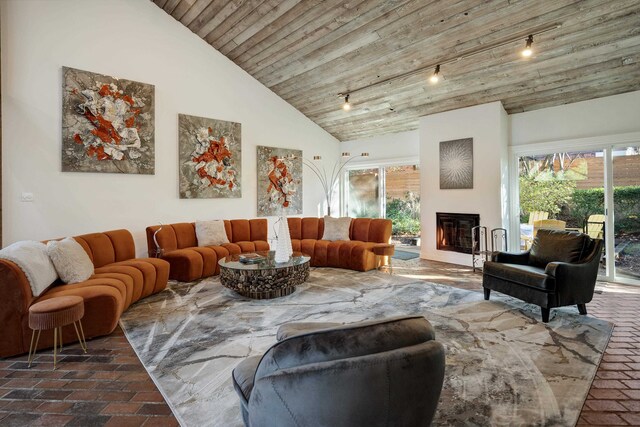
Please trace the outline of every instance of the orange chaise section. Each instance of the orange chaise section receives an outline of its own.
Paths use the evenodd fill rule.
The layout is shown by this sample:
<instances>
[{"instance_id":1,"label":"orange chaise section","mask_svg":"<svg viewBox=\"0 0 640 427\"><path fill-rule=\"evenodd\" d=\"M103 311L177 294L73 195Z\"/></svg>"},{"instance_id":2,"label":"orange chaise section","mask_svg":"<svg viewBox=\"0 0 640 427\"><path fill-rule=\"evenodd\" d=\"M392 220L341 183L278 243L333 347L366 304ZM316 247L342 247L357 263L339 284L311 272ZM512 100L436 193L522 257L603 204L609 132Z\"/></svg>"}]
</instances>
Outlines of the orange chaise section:
<instances>
[{"instance_id":1,"label":"orange chaise section","mask_svg":"<svg viewBox=\"0 0 640 427\"><path fill-rule=\"evenodd\" d=\"M37 302L60 296L73 295L83 297L85 308L82 323L86 339L110 334L115 328L123 311L140 299L165 289L169 275L169 263L160 259L136 259L134 239L128 230L115 230L102 233L92 233L74 237L87 253L94 265L94 273L87 281L71 284L59 282L53 284L38 297L33 296L28 280L22 271L14 262L0 259L0 289L4 297L3 303L0 307L0 323L5 331L0 336L0 357L6 357L28 352L31 335L31 330L28 325L28 311L30 306ZM77 337L72 324L62 329L63 343L77 342ZM43 333L40 338L38 348L45 348L53 346L53 334Z\"/></svg>"}]
</instances>

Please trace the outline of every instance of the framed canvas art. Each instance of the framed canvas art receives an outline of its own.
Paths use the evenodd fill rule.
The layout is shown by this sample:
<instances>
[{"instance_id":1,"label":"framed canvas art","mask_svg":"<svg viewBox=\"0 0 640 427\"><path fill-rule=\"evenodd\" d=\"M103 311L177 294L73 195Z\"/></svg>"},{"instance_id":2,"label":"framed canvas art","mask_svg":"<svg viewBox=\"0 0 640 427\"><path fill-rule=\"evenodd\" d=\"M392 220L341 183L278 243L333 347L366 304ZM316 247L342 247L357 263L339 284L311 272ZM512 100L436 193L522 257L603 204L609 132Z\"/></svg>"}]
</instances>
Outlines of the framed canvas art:
<instances>
[{"instance_id":1,"label":"framed canvas art","mask_svg":"<svg viewBox=\"0 0 640 427\"><path fill-rule=\"evenodd\" d=\"M439 157L440 163L439 167L440 179L440 189L473 189L473 138L460 139L440 142L440 152Z\"/></svg>"},{"instance_id":2,"label":"framed canvas art","mask_svg":"<svg viewBox=\"0 0 640 427\"><path fill-rule=\"evenodd\" d=\"M179 114L178 122L179 148L179 190L180 198L241 198L241 124L233 122Z\"/></svg>"},{"instance_id":3,"label":"framed canvas art","mask_svg":"<svg viewBox=\"0 0 640 427\"><path fill-rule=\"evenodd\" d=\"M155 165L154 116L154 85L117 78L78 69L63 67L62 158L62 172L92 172L142 174L154 174Z\"/></svg>"},{"instance_id":4,"label":"framed canvas art","mask_svg":"<svg viewBox=\"0 0 640 427\"><path fill-rule=\"evenodd\" d=\"M287 215L302 214L302 151L298 150L263 146L257 146L257 196L258 216L273 216L280 215L283 209Z\"/></svg>"}]
</instances>

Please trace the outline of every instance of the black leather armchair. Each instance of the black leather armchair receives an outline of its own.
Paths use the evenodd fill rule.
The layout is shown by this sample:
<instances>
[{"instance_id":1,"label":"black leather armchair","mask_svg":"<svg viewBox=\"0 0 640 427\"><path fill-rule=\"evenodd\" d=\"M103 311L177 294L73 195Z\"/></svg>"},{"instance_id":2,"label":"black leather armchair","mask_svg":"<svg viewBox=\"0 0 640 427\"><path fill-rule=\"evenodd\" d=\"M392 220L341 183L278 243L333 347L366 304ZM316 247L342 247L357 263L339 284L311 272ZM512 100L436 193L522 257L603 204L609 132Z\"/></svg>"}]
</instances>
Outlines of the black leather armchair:
<instances>
[{"instance_id":1,"label":"black leather armchair","mask_svg":"<svg viewBox=\"0 0 640 427\"><path fill-rule=\"evenodd\" d=\"M233 384L239 396L244 423L246 427L280 426L330 426L334 427L373 426L429 426L433 418L443 384L445 364L444 346L436 341L433 328L423 316L412 316L343 325L327 323L295 323L283 325L277 333L278 342L262 356L248 357L233 370Z\"/></svg>"},{"instance_id":2,"label":"black leather armchair","mask_svg":"<svg viewBox=\"0 0 640 427\"><path fill-rule=\"evenodd\" d=\"M587 315L586 304L592 300L603 246L602 239L591 239L588 235L574 232L555 230L539 230L529 251L519 254L497 252L492 255L492 260L485 262L483 270L483 284L485 300L489 300L491 289L540 306L544 323L548 322L551 308L577 304L580 314Z\"/></svg>"}]
</instances>

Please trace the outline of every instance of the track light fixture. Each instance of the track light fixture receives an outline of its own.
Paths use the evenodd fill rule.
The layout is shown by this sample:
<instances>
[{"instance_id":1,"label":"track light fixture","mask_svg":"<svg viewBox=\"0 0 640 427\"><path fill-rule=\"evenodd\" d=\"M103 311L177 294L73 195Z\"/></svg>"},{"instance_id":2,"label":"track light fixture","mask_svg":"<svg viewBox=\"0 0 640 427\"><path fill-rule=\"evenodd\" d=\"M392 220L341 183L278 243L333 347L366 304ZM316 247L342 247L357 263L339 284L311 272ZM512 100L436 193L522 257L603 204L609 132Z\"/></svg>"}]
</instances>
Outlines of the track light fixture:
<instances>
[{"instance_id":1,"label":"track light fixture","mask_svg":"<svg viewBox=\"0 0 640 427\"><path fill-rule=\"evenodd\" d=\"M431 84L435 84L439 82L440 78L439 74L440 72L440 64L436 65L434 72L431 76L429 80Z\"/></svg>"},{"instance_id":2,"label":"track light fixture","mask_svg":"<svg viewBox=\"0 0 640 427\"><path fill-rule=\"evenodd\" d=\"M526 58L531 56L533 52L532 49L533 39L533 35L529 35L527 39L526 40L526 44L525 49L521 52L522 56Z\"/></svg>"},{"instance_id":3,"label":"track light fixture","mask_svg":"<svg viewBox=\"0 0 640 427\"><path fill-rule=\"evenodd\" d=\"M525 48L521 53L523 57L528 58L532 56L533 37L545 33L556 30L562 26L561 22L530 28L524 31L512 34L512 35L488 44L482 44L448 57L440 58L436 64L432 63L420 67L406 72L390 76L380 80L372 82L360 87L352 87L346 97L344 92L338 94L339 98L344 98L343 110L348 111L352 108L349 102L349 95L358 92L364 91L377 86L388 84L394 81L416 75L424 76L427 71L435 67L434 72L428 79L431 84L435 84L439 82L440 78L440 69L441 65L451 64L492 50L497 48L521 41L523 37L526 37L526 43ZM364 107L362 111L368 111ZM394 111L390 107L389 111Z\"/></svg>"},{"instance_id":4,"label":"track light fixture","mask_svg":"<svg viewBox=\"0 0 640 427\"><path fill-rule=\"evenodd\" d=\"M349 94L347 94L344 99L344 103L342 107L344 111L348 111L351 110L351 105L349 101Z\"/></svg>"}]
</instances>

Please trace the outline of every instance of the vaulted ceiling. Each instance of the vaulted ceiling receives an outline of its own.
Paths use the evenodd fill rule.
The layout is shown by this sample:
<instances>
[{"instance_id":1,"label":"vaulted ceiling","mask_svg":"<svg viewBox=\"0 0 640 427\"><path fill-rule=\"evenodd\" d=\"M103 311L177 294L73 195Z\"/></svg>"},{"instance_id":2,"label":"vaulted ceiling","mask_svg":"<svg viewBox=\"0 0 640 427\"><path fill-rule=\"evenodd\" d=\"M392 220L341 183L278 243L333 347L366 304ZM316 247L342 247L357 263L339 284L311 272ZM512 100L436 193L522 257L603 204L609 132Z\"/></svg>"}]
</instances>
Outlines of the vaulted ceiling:
<instances>
[{"instance_id":1,"label":"vaulted ceiling","mask_svg":"<svg viewBox=\"0 0 640 427\"><path fill-rule=\"evenodd\" d=\"M420 116L500 100L509 114L616 94L640 89L640 1L635 0L314 0L153 0L157 5L341 141L415 129ZM534 55L526 60L520 56L527 34L545 31L534 38ZM434 65L440 63L443 80L434 85L427 83ZM342 111L339 93L350 93L351 111ZM420 72L404 75L423 68Z\"/></svg>"}]
</instances>

